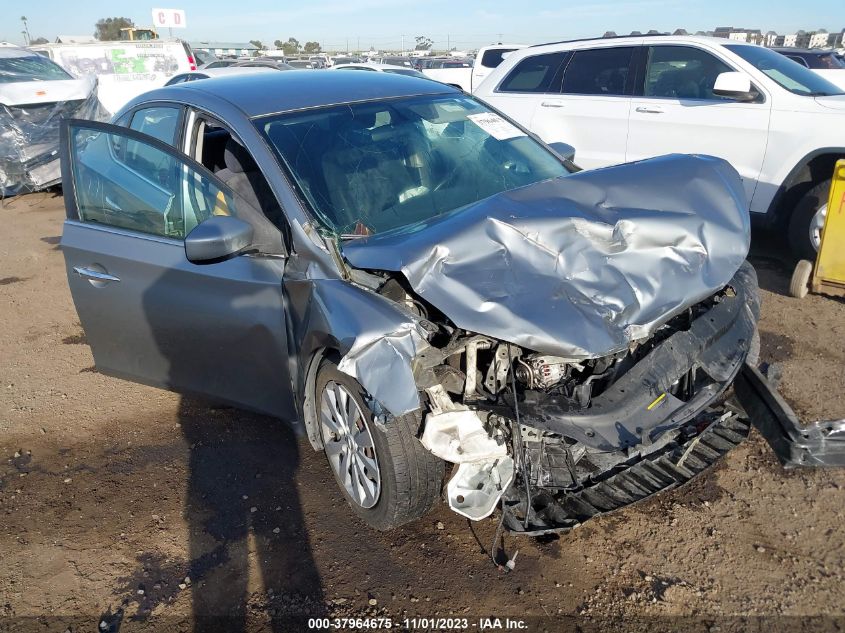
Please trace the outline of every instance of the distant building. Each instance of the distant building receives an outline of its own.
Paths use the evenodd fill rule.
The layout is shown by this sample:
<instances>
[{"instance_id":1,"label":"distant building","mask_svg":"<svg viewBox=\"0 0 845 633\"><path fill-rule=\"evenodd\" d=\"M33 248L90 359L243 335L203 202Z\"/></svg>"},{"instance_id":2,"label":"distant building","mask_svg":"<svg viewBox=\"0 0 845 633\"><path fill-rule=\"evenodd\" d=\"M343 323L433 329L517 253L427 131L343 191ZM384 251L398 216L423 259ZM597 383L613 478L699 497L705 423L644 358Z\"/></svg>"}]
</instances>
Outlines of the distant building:
<instances>
[{"instance_id":1,"label":"distant building","mask_svg":"<svg viewBox=\"0 0 845 633\"><path fill-rule=\"evenodd\" d=\"M602 37L604 38L608 38L617 37L617 35L615 31L606 31Z\"/></svg>"},{"instance_id":2,"label":"distant building","mask_svg":"<svg viewBox=\"0 0 845 633\"><path fill-rule=\"evenodd\" d=\"M722 38L729 39L731 34L735 29L732 27L717 27L713 32L713 36Z\"/></svg>"},{"instance_id":3,"label":"distant building","mask_svg":"<svg viewBox=\"0 0 845 633\"><path fill-rule=\"evenodd\" d=\"M830 34L824 29L820 29L811 35L810 36L808 44L809 48L820 48L827 47Z\"/></svg>"},{"instance_id":4,"label":"distant building","mask_svg":"<svg viewBox=\"0 0 845 633\"><path fill-rule=\"evenodd\" d=\"M677 28L672 34L676 36L685 36L690 34L683 28Z\"/></svg>"},{"instance_id":5,"label":"distant building","mask_svg":"<svg viewBox=\"0 0 845 633\"><path fill-rule=\"evenodd\" d=\"M783 47L787 47L808 48L810 42L811 34L799 29L799 32L784 35Z\"/></svg>"},{"instance_id":6,"label":"distant building","mask_svg":"<svg viewBox=\"0 0 845 633\"><path fill-rule=\"evenodd\" d=\"M763 45L767 47L772 47L777 46L777 42L778 34L774 31L769 30L765 35L763 41Z\"/></svg>"},{"instance_id":7,"label":"distant building","mask_svg":"<svg viewBox=\"0 0 845 633\"><path fill-rule=\"evenodd\" d=\"M732 28L730 32L727 34L727 38L733 41L735 41L756 44L762 44L764 37L760 29L752 29Z\"/></svg>"}]
</instances>

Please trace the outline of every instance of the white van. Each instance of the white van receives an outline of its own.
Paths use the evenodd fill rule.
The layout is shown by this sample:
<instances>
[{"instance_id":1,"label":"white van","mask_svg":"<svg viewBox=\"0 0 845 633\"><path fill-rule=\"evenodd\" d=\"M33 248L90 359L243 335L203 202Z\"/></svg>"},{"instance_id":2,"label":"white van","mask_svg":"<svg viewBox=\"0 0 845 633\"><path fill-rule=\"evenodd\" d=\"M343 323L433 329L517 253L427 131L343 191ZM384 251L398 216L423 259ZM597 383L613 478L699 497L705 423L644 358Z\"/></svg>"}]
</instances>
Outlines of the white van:
<instances>
[{"instance_id":1,"label":"white van","mask_svg":"<svg viewBox=\"0 0 845 633\"><path fill-rule=\"evenodd\" d=\"M101 103L110 113L115 113L131 99L146 91L163 86L173 75L197 69L193 52L187 43L177 40L141 40L137 41L117 41L71 44L47 44L31 47L32 50L51 59L75 77L97 75L99 84L98 94Z\"/></svg>"}]
</instances>

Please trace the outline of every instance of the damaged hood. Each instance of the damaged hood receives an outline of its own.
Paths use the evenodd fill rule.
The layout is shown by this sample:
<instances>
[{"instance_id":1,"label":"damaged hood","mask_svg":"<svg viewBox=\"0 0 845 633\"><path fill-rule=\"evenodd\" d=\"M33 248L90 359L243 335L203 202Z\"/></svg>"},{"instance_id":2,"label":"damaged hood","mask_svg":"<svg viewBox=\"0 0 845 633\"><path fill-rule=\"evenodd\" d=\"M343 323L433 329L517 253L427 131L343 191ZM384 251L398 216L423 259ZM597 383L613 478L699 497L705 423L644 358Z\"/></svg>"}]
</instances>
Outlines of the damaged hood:
<instances>
[{"instance_id":1,"label":"damaged hood","mask_svg":"<svg viewBox=\"0 0 845 633\"><path fill-rule=\"evenodd\" d=\"M599 170L585 171L496 195L430 221L391 232L343 243L343 254L353 267L403 273L416 293L448 316L458 327L538 351L577 360L603 356L626 348L633 341L644 338L673 316L725 286L743 262L749 249L750 223L745 194L739 175L725 160L705 156L673 155Z\"/></svg>"},{"instance_id":2,"label":"damaged hood","mask_svg":"<svg viewBox=\"0 0 845 633\"><path fill-rule=\"evenodd\" d=\"M0 83L0 105L17 107L30 105L87 99L94 90L97 84L96 77L89 76L78 79L73 79L49 81L22 81L10 83Z\"/></svg>"}]
</instances>

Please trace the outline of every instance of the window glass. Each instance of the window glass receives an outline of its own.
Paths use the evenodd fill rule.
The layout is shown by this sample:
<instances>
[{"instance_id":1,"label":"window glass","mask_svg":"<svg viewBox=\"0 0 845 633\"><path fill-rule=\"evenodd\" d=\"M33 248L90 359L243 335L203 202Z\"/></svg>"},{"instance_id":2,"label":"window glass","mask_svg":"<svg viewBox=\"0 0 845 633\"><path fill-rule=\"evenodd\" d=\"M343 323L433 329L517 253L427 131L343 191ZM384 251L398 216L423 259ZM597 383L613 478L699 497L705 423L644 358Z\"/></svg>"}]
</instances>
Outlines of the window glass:
<instances>
[{"instance_id":1,"label":"window glass","mask_svg":"<svg viewBox=\"0 0 845 633\"><path fill-rule=\"evenodd\" d=\"M821 69L841 69L845 68L845 63L833 53L829 53L825 54L820 54L815 57L815 63L811 66Z\"/></svg>"},{"instance_id":2,"label":"window glass","mask_svg":"<svg viewBox=\"0 0 845 633\"><path fill-rule=\"evenodd\" d=\"M56 63L38 54L31 54L23 56L0 57L0 83L10 83L34 81L69 80L73 78Z\"/></svg>"},{"instance_id":3,"label":"window glass","mask_svg":"<svg viewBox=\"0 0 845 633\"><path fill-rule=\"evenodd\" d=\"M265 117L256 122L290 171L308 203L329 230L348 238L384 232L402 226L418 226L420 222L454 211L488 197L540 181L566 175L568 171L556 157L514 125L469 96L429 95L417 97L328 107L308 111Z\"/></svg>"},{"instance_id":4,"label":"window glass","mask_svg":"<svg viewBox=\"0 0 845 633\"><path fill-rule=\"evenodd\" d=\"M809 65L807 61L801 57L797 56L789 55L787 55L788 58L802 65L802 66L809 67Z\"/></svg>"},{"instance_id":5,"label":"window glass","mask_svg":"<svg viewBox=\"0 0 845 633\"><path fill-rule=\"evenodd\" d=\"M630 47L611 47L597 49L576 51L566 68L563 83L563 92L567 94L608 95L624 95L634 48Z\"/></svg>"},{"instance_id":6,"label":"window glass","mask_svg":"<svg viewBox=\"0 0 845 633\"><path fill-rule=\"evenodd\" d=\"M174 144L176 137L177 125L179 118L179 109L172 107L151 107L135 111L132 117L130 128L150 136L170 145ZM144 165L151 169L166 169L166 165L161 162L167 160L164 154L143 143L130 139L125 139L124 159L127 163L135 165Z\"/></svg>"},{"instance_id":7,"label":"window glass","mask_svg":"<svg viewBox=\"0 0 845 633\"><path fill-rule=\"evenodd\" d=\"M793 62L779 53L760 46L746 45L725 45L725 47L752 65L769 78L785 89L795 94L803 96L825 96L843 94L843 90L809 69Z\"/></svg>"},{"instance_id":8,"label":"window glass","mask_svg":"<svg viewBox=\"0 0 845 633\"><path fill-rule=\"evenodd\" d=\"M686 46L650 46L645 81L643 96L682 99L702 99L725 100L712 92L718 74L734 71L733 69L710 53L697 48Z\"/></svg>"},{"instance_id":9,"label":"window glass","mask_svg":"<svg viewBox=\"0 0 845 633\"><path fill-rule=\"evenodd\" d=\"M557 52L529 57L519 62L499 87L499 92L530 92L534 93L559 92L560 86L558 70L566 56L567 52Z\"/></svg>"},{"instance_id":10,"label":"window glass","mask_svg":"<svg viewBox=\"0 0 845 633\"><path fill-rule=\"evenodd\" d=\"M496 68L503 62L504 55L518 49L503 49L499 48L495 49L486 50L482 56L480 63L482 67L491 68Z\"/></svg>"},{"instance_id":11,"label":"window glass","mask_svg":"<svg viewBox=\"0 0 845 633\"><path fill-rule=\"evenodd\" d=\"M98 131L86 128L71 128L71 146L75 194L80 220L181 240L197 225L212 215L235 215L235 205L231 192L218 186L213 180L192 168L179 158L156 147L118 134ZM130 143L143 147L142 151L129 151Z\"/></svg>"}]
</instances>

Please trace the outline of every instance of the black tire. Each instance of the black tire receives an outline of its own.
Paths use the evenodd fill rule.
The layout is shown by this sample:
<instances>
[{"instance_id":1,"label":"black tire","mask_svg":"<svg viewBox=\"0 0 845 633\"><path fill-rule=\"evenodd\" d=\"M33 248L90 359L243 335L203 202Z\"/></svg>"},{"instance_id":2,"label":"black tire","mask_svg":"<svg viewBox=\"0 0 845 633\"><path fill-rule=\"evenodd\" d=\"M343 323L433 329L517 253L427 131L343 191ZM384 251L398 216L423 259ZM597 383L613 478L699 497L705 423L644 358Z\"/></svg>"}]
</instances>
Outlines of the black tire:
<instances>
[{"instance_id":1,"label":"black tire","mask_svg":"<svg viewBox=\"0 0 845 633\"><path fill-rule=\"evenodd\" d=\"M831 179L827 179L812 186L799 200L790 218L788 226L788 235L789 243L794 255L800 259L815 260L818 248L813 243L810 237L810 228L811 222L819 209L827 203L831 185Z\"/></svg>"},{"instance_id":2,"label":"black tire","mask_svg":"<svg viewBox=\"0 0 845 633\"><path fill-rule=\"evenodd\" d=\"M329 382L339 383L351 394L363 415L373 440L380 473L381 489L378 500L372 508L364 508L350 496L342 483L338 480L340 490L355 513L374 529L385 531L415 520L427 514L439 499L445 470L445 463L426 450L417 438L420 429L421 419L419 412L392 418L385 424L374 423L372 412L367 404L369 399L365 391L355 379L338 370L336 363L326 360L321 365L316 380L316 404L319 411L323 391ZM318 422L322 439L322 425Z\"/></svg>"}]
</instances>

